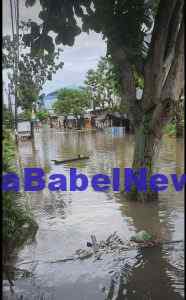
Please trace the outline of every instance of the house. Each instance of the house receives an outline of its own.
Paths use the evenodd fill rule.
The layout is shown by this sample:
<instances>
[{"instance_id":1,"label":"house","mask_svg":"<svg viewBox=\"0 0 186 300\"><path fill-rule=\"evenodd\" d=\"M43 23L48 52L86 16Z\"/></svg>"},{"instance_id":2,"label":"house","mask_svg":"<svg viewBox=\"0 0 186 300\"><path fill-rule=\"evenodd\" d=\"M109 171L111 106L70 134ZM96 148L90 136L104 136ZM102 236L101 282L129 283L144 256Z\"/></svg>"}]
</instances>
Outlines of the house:
<instances>
[{"instance_id":1,"label":"house","mask_svg":"<svg viewBox=\"0 0 186 300\"><path fill-rule=\"evenodd\" d=\"M96 118L96 127L98 128L102 128L119 127L123 127L125 128L125 132L131 132L131 130L132 130L130 121L127 116L127 114L125 114L117 112L113 112L111 113L107 113L100 115Z\"/></svg>"},{"instance_id":2,"label":"house","mask_svg":"<svg viewBox=\"0 0 186 300\"><path fill-rule=\"evenodd\" d=\"M91 122L92 118L92 117L90 113L85 113L84 116L84 127L88 129L92 128L92 120Z\"/></svg>"},{"instance_id":3,"label":"house","mask_svg":"<svg viewBox=\"0 0 186 300\"><path fill-rule=\"evenodd\" d=\"M95 120L95 124L96 128L104 128L106 124L105 123L104 124L105 120L107 114L105 113L103 114L99 114L101 115L96 116Z\"/></svg>"},{"instance_id":4,"label":"house","mask_svg":"<svg viewBox=\"0 0 186 300\"><path fill-rule=\"evenodd\" d=\"M105 118L105 121L103 122L107 122L108 125L109 123L109 127L125 127L125 132L129 132L130 130L131 124L130 126L130 121L127 115L128 114L123 113L115 112L111 113L108 113Z\"/></svg>"},{"instance_id":5,"label":"house","mask_svg":"<svg viewBox=\"0 0 186 300\"><path fill-rule=\"evenodd\" d=\"M25 138L30 138L31 136L31 122L29 121L18 121L17 126L17 130L18 138L24 139Z\"/></svg>"}]
</instances>

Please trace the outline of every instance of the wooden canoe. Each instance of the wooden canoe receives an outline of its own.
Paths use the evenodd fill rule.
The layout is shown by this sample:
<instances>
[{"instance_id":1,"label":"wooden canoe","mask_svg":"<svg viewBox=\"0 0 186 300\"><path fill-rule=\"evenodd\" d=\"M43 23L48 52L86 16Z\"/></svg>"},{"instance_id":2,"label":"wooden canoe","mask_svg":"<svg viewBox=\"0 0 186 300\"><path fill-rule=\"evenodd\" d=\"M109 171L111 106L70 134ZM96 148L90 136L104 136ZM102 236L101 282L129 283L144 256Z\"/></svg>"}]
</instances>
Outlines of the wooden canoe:
<instances>
[{"instance_id":1,"label":"wooden canoe","mask_svg":"<svg viewBox=\"0 0 186 300\"><path fill-rule=\"evenodd\" d=\"M60 160L51 160L56 164L68 163L76 161L89 159L89 157L87 156L83 157L80 157L69 159L58 161Z\"/></svg>"}]
</instances>

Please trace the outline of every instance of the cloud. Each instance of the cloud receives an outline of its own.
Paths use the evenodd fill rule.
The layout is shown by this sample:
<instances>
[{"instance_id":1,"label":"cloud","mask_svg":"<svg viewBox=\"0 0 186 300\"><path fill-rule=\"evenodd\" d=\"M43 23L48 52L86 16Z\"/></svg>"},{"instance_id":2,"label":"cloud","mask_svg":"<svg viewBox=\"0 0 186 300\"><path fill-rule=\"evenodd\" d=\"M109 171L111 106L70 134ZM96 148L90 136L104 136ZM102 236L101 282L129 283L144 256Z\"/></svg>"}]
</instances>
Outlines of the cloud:
<instances>
[{"instance_id":1,"label":"cloud","mask_svg":"<svg viewBox=\"0 0 186 300\"><path fill-rule=\"evenodd\" d=\"M52 81L46 83L43 88L43 92L47 94L57 89L61 88L65 86L76 86L83 85L84 81L86 77L86 74L89 69L95 68L101 56L104 56L106 52L106 44L102 39L102 35L92 32L88 34L83 33L77 37L74 46L72 47L65 46L61 55L61 59L64 63L63 69L58 71L53 77Z\"/></svg>"}]
</instances>

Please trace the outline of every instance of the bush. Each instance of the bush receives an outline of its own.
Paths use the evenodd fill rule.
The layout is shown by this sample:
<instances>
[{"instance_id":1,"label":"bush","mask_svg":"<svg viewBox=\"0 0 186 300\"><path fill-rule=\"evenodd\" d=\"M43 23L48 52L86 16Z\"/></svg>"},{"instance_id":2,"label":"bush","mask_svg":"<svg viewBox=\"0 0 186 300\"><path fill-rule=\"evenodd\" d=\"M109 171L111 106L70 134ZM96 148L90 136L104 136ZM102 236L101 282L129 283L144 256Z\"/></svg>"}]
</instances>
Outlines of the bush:
<instances>
[{"instance_id":1,"label":"bush","mask_svg":"<svg viewBox=\"0 0 186 300\"><path fill-rule=\"evenodd\" d=\"M168 123L164 130L165 134L169 135L170 136L175 136L176 134L176 124L173 122L169 123Z\"/></svg>"},{"instance_id":2,"label":"bush","mask_svg":"<svg viewBox=\"0 0 186 300\"><path fill-rule=\"evenodd\" d=\"M40 120L41 121L46 120L48 117L48 112L44 111L40 111L36 113L36 118Z\"/></svg>"},{"instance_id":3,"label":"bush","mask_svg":"<svg viewBox=\"0 0 186 300\"><path fill-rule=\"evenodd\" d=\"M10 192L3 192L3 254L3 262L5 263L10 257L14 250L20 247L29 239L34 237L38 227L36 223L30 210L26 206L23 201L20 201L21 195L20 193ZM16 171L16 152L15 143L11 131L5 129L3 133L3 171L4 173Z\"/></svg>"},{"instance_id":4,"label":"bush","mask_svg":"<svg viewBox=\"0 0 186 300\"><path fill-rule=\"evenodd\" d=\"M9 129L13 127L13 123L14 119L13 115L3 103L3 123L8 129L9 127Z\"/></svg>"},{"instance_id":5,"label":"bush","mask_svg":"<svg viewBox=\"0 0 186 300\"><path fill-rule=\"evenodd\" d=\"M25 111L18 114L18 119L24 121L30 121L32 116L32 114L31 110L27 109L29 110L25 110Z\"/></svg>"}]
</instances>

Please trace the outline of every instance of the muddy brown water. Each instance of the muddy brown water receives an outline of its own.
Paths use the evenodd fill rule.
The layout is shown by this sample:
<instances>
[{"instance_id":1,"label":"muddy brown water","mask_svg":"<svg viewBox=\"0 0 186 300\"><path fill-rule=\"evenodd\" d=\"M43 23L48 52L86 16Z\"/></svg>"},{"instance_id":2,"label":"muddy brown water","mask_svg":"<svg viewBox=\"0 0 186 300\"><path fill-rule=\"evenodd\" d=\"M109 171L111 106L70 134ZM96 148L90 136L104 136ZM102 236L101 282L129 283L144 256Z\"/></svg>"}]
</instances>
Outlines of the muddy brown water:
<instances>
[{"instance_id":1,"label":"muddy brown water","mask_svg":"<svg viewBox=\"0 0 186 300\"><path fill-rule=\"evenodd\" d=\"M25 275L16 275L14 294L11 294L8 287L4 286L4 299L89 300L120 299L139 300L162 300L166 299L173 300L184 298L184 243L179 243L150 249L126 251L120 258L113 254L104 254L102 259L96 261L92 258L79 261L52 263L49 262L70 256L79 248L86 249L86 244L90 239L90 234L95 234L98 240L104 240L112 233L116 231L124 241L128 241L133 233L144 229L166 240L184 239L184 197L183 192L175 192L171 186L168 192L162 192L157 203L144 204L133 202L128 202L121 194L110 191L104 192L94 192L91 187L85 192L49 192L47 188L41 192L29 193L29 204L38 223L39 227L35 240L31 244L27 245L19 252L16 263L16 267L28 271ZM64 133L45 127L36 133L34 144L30 141L20 142L19 149L22 167L37 166L44 168L48 175L55 173L61 173L68 176L70 167L75 167L80 171L86 174L89 178L98 173L110 174L113 167L125 168L131 166L134 142L132 134L124 137L113 137L102 132L90 133ZM164 137L161 146L159 157L156 161L156 170L165 174L176 173L181 175L184 171L183 139ZM89 160L61 165L55 165L51 160L75 157L79 154L91 155Z\"/></svg>"}]
</instances>

